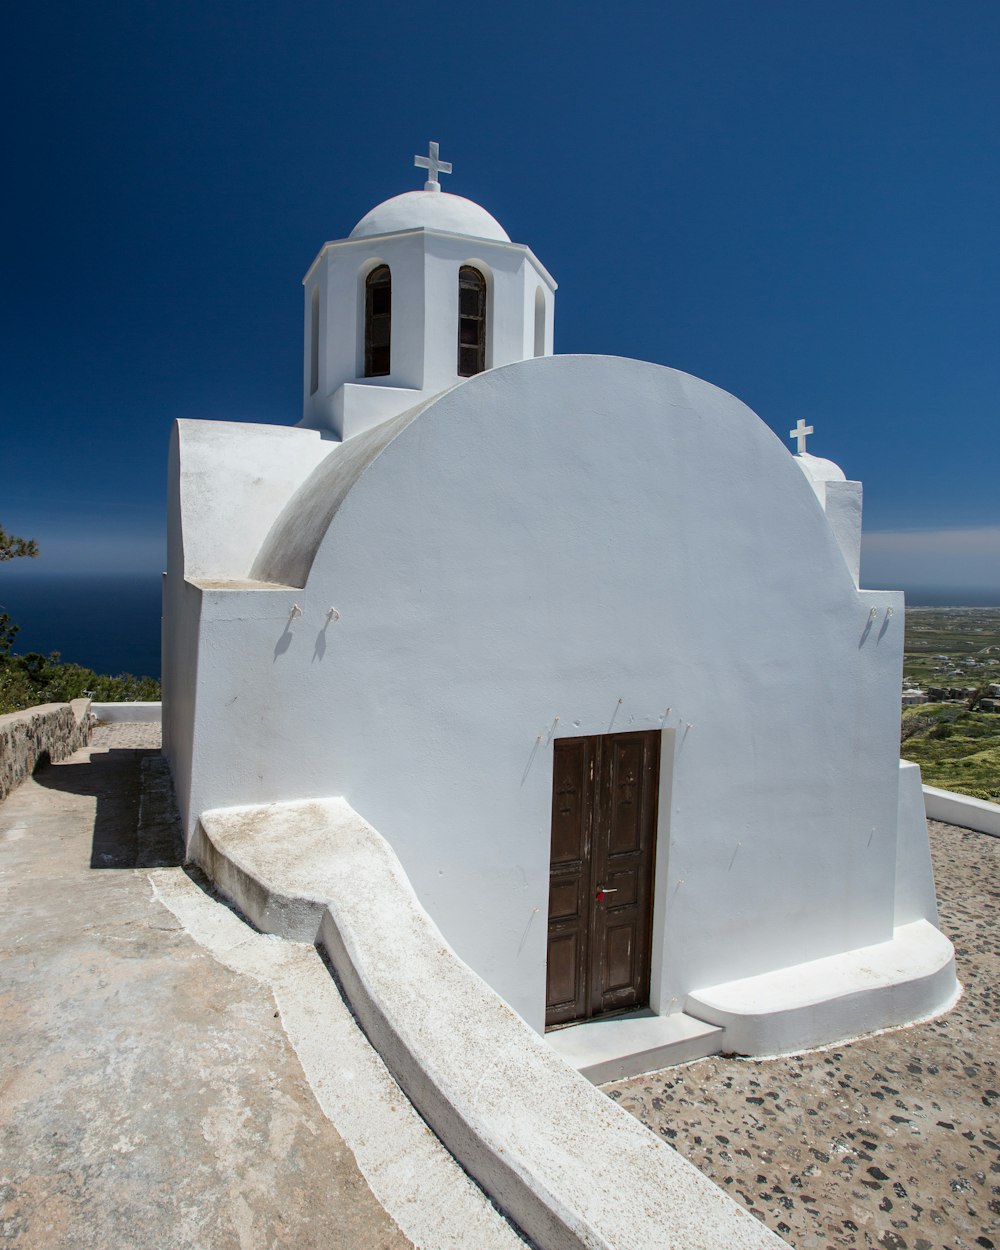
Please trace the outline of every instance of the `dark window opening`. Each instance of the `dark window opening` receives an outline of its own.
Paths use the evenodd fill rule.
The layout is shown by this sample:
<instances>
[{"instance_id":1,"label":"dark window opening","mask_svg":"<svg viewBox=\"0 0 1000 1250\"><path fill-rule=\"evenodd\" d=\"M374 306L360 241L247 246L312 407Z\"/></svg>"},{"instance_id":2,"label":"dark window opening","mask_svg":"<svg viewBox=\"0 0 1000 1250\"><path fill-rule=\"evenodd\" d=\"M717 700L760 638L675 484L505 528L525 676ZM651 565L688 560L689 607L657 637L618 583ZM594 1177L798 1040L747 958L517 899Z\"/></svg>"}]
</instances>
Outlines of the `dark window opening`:
<instances>
[{"instance_id":1,"label":"dark window opening","mask_svg":"<svg viewBox=\"0 0 1000 1250\"><path fill-rule=\"evenodd\" d=\"M388 376L390 374L391 304L391 274L388 266L380 265L368 275L366 282L365 325L365 377Z\"/></svg>"},{"instance_id":2,"label":"dark window opening","mask_svg":"<svg viewBox=\"0 0 1000 1250\"><path fill-rule=\"evenodd\" d=\"M486 280L482 273L470 266L461 266L459 276L458 363L458 375L464 377L473 376L485 370L486 364Z\"/></svg>"},{"instance_id":3,"label":"dark window opening","mask_svg":"<svg viewBox=\"0 0 1000 1250\"><path fill-rule=\"evenodd\" d=\"M317 392L319 384L319 349L320 345L319 332L319 286L317 285L312 288L311 299L310 356L310 396Z\"/></svg>"}]
</instances>

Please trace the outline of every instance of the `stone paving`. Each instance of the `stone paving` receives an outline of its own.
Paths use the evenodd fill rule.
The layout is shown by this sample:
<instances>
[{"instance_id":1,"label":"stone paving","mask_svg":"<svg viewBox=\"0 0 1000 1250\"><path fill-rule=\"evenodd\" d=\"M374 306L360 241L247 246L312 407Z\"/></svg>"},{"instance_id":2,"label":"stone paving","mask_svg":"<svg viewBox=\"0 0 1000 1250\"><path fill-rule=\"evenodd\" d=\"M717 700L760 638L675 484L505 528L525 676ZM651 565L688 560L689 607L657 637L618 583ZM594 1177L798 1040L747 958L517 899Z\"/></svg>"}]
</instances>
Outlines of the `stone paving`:
<instances>
[{"instance_id":1,"label":"stone paving","mask_svg":"<svg viewBox=\"0 0 1000 1250\"><path fill-rule=\"evenodd\" d=\"M121 722L110 724L98 724L93 730L89 745L94 748L139 749L159 750L161 745L161 727L159 722L150 723Z\"/></svg>"},{"instance_id":2,"label":"stone paving","mask_svg":"<svg viewBox=\"0 0 1000 1250\"><path fill-rule=\"evenodd\" d=\"M714 1058L606 1086L606 1092L667 1141L798 1250L877 1246L883 1250L989 1250L1000 1245L1000 1090L998 1014L1000 1007L1000 933L996 923L1000 896L1000 840L931 821L931 839L943 929L955 944L963 997L949 1015L931 1022L826 1050L770 1061Z\"/></svg>"}]
</instances>

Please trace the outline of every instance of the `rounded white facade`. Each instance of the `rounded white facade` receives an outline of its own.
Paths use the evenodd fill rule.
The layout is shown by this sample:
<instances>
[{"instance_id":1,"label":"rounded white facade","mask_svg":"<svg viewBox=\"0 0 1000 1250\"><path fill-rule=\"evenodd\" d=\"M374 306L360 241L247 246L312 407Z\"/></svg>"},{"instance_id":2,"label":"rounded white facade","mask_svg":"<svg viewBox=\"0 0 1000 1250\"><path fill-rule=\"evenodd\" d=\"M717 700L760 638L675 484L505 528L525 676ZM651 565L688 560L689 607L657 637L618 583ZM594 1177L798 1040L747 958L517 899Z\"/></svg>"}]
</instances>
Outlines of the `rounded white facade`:
<instances>
[{"instance_id":1,"label":"rounded white facade","mask_svg":"<svg viewBox=\"0 0 1000 1250\"><path fill-rule=\"evenodd\" d=\"M902 649L902 596L857 590L832 526L797 464L766 426L739 401L702 381L653 365L601 357L556 357L489 371L418 409L331 449L302 480L241 572L247 588L201 590L191 781L177 790L191 825L205 808L340 794L391 842L422 902L459 954L538 1028L543 1012L554 738L644 730L662 734L661 791L653 925L652 1006L669 1015L696 989L892 939L897 884L898 686Z\"/></svg>"}]
</instances>

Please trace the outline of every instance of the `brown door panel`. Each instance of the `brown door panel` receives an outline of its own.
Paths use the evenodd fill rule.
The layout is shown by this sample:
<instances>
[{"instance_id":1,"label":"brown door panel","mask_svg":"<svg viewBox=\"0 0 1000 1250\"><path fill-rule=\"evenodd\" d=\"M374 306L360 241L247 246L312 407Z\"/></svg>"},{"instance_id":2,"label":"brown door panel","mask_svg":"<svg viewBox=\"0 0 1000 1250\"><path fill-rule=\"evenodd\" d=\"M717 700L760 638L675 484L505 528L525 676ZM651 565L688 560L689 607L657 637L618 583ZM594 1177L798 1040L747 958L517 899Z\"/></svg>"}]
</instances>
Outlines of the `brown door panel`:
<instances>
[{"instance_id":1,"label":"brown door panel","mask_svg":"<svg viewBox=\"0 0 1000 1250\"><path fill-rule=\"evenodd\" d=\"M660 740L658 731L555 740L554 746L551 867L550 874L549 946L546 1009L547 1026L641 1006L648 1001L653 876Z\"/></svg>"}]
</instances>

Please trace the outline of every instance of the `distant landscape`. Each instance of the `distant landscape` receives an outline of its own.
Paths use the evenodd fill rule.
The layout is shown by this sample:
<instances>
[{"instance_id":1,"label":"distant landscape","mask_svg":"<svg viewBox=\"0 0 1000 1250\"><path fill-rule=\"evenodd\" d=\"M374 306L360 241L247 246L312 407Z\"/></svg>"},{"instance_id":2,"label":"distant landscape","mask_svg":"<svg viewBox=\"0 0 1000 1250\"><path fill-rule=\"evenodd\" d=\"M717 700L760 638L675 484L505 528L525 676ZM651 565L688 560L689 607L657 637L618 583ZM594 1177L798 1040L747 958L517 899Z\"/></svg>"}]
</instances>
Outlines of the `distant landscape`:
<instances>
[{"instance_id":1,"label":"distant landscape","mask_svg":"<svg viewBox=\"0 0 1000 1250\"><path fill-rule=\"evenodd\" d=\"M904 678L918 687L972 684L987 680L1000 683L1000 607L908 607L906 611Z\"/></svg>"},{"instance_id":2,"label":"distant landscape","mask_svg":"<svg viewBox=\"0 0 1000 1250\"><path fill-rule=\"evenodd\" d=\"M955 791L992 802L1000 802L1000 712L980 710L980 697L995 685L1000 685L1000 607L926 607L906 609L904 688L964 690L974 692L965 697L942 699L902 709L901 756L920 765L924 783Z\"/></svg>"}]
</instances>

